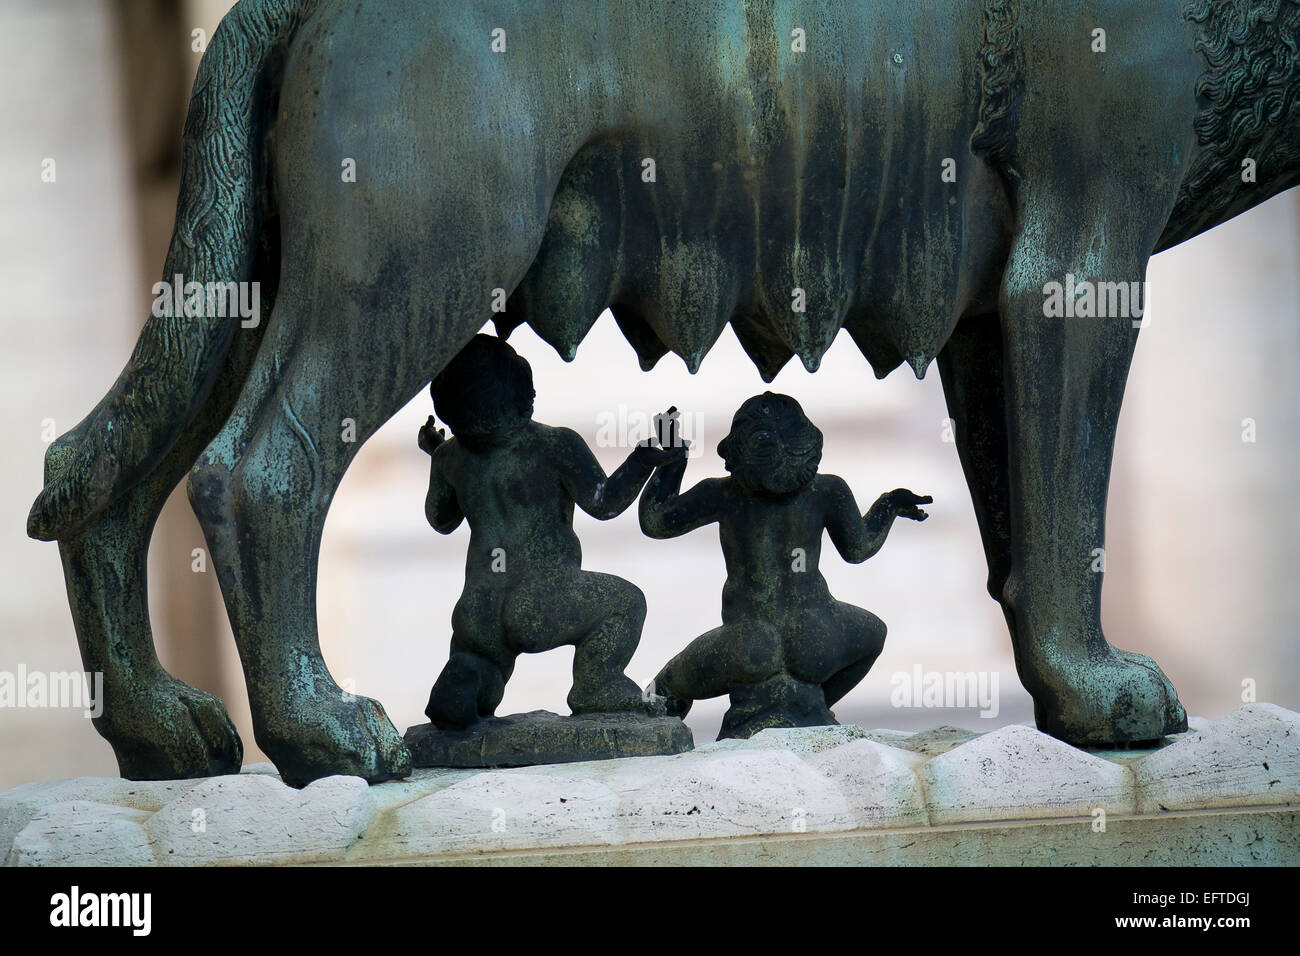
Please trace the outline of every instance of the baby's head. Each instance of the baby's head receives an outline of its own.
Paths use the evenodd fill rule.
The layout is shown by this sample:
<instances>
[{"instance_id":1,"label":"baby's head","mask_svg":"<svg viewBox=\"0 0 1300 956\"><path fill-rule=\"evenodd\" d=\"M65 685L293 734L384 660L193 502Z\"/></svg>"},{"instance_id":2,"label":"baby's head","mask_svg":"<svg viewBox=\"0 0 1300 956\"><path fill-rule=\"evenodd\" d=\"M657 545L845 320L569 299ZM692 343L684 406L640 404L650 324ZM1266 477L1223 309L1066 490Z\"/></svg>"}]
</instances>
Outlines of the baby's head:
<instances>
[{"instance_id":1,"label":"baby's head","mask_svg":"<svg viewBox=\"0 0 1300 956\"><path fill-rule=\"evenodd\" d=\"M479 333L462 349L432 381L430 389L437 415L455 435L463 437L489 437L507 432L532 417L535 394L530 366L504 339Z\"/></svg>"},{"instance_id":2,"label":"baby's head","mask_svg":"<svg viewBox=\"0 0 1300 956\"><path fill-rule=\"evenodd\" d=\"M746 401L735 414L730 433L719 443L718 451L727 469L741 486L752 493L773 496L788 495L806 486L816 475L822 452L823 436L819 429L810 422L797 401L787 395L765 392Z\"/></svg>"}]
</instances>

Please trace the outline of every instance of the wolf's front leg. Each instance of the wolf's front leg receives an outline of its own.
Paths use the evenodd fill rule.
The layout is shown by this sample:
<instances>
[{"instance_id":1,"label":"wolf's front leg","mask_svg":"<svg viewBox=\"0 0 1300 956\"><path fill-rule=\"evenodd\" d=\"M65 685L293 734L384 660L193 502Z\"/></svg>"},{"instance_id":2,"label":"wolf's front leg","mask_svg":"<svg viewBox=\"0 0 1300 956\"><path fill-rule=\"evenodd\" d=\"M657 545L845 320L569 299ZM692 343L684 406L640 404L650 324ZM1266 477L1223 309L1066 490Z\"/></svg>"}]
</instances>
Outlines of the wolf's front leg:
<instances>
[{"instance_id":1,"label":"wolf's front leg","mask_svg":"<svg viewBox=\"0 0 1300 956\"><path fill-rule=\"evenodd\" d=\"M1060 316L1049 300L1048 283L1093 283L1143 283L1147 266L1141 240L1113 223L1091 227L1056 219L1053 229L1027 227L1011 259L1002 290L1002 332L1008 392L1010 523L1010 567L1001 599L1013 627L1017 665L1022 681L1033 696L1038 725L1044 731L1076 745L1106 745L1153 740L1186 729L1186 715L1170 682L1151 659L1112 648L1101 629L1100 606L1105 556L1105 509L1116 427L1139 322L1132 307L1118 315Z\"/></svg>"}]
</instances>

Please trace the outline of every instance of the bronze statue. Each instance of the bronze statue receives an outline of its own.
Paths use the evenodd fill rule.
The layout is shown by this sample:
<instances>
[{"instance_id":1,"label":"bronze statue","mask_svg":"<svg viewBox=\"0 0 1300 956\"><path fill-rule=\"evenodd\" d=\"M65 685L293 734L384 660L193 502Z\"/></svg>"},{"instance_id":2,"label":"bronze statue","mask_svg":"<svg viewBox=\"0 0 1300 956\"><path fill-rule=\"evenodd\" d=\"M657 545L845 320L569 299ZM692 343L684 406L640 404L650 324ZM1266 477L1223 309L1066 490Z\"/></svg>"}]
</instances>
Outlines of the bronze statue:
<instances>
[{"instance_id":1,"label":"bronze statue","mask_svg":"<svg viewBox=\"0 0 1300 956\"><path fill-rule=\"evenodd\" d=\"M869 611L834 600L818 568L824 531L846 562L862 563L880 550L896 517L922 521L928 516L917 506L933 501L901 488L881 496L864 516L842 478L818 473L823 437L792 397L767 392L744 403L735 415L730 433L717 447L731 478L704 480L683 494L679 491L685 468L685 456L658 467L640 500L641 529L653 538L675 537L716 521L728 572L722 599L722 626L697 638L663 668L655 680L655 690L666 697L668 714L684 717L695 700L730 694L732 706L724 717L719 737L748 737L767 727L813 726L837 723L829 708L863 679L883 648L886 625Z\"/></svg>"},{"instance_id":2,"label":"bronze statue","mask_svg":"<svg viewBox=\"0 0 1300 956\"><path fill-rule=\"evenodd\" d=\"M623 671L637 648L646 614L645 594L623 578L581 569L581 547L572 527L574 506L603 521L618 516L635 501L654 468L685 457L687 447L659 448L640 443L613 475L606 476L581 437L571 429L550 427L532 419L534 395L531 368L504 340L479 334L432 380L431 391L437 413L454 433L447 441L431 417L419 434L419 445L432 458L425 514L434 531L449 535L466 519L471 529L465 587L453 613L450 657L431 693L425 713L437 728L460 731L494 715L518 655L574 645L574 682L567 701L574 714L635 711L655 713L655 705Z\"/></svg>"},{"instance_id":3,"label":"bronze statue","mask_svg":"<svg viewBox=\"0 0 1300 956\"><path fill-rule=\"evenodd\" d=\"M144 586L147 541L164 498L184 478L211 550L243 661L258 743L292 781L345 772L378 781L407 773L409 752L377 703L343 693L322 663L315 620L316 557L328 506L358 448L495 316L502 333L525 321L567 357L607 306L647 367L671 350L695 370L728 321L767 380L796 353L811 370L843 326L879 376L906 362L919 377L937 359L987 554L989 593L1001 603L1040 728L1076 745L1148 742L1187 727L1175 690L1152 660L1111 646L1100 628L1101 579L1090 558L1102 545L1115 426L1141 318L1125 292L1144 279L1148 258L1300 183L1300 115L1296 59L1300 6L1292 0L1161 0L1081 5L1065 0L905 0L895 3L710 0L659 5L610 0L241 0L212 39L196 80L185 132L183 181L165 274L200 283L257 282L270 313L253 325L211 315L150 317L119 380L84 421L51 445L28 533L59 542L85 668L105 673L106 711L97 723L129 777L179 777L235 771L242 751L221 703L166 674L153 652ZM1048 318L1044 299L1069 278L1104 292L1110 315ZM355 421L357 442L339 439L343 420Z\"/></svg>"}]
</instances>

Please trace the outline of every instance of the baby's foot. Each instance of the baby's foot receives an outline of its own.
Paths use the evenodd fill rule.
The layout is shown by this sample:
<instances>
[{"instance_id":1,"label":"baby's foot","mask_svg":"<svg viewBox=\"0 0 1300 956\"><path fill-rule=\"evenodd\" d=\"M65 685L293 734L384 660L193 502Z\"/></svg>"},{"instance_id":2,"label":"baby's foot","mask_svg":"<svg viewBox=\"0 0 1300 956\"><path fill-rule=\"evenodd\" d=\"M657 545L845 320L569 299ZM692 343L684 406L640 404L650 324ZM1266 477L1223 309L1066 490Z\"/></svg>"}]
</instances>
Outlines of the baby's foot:
<instances>
[{"instance_id":1,"label":"baby's foot","mask_svg":"<svg viewBox=\"0 0 1300 956\"><path fill-rule=\"evenodd\" d=\"M618 674L597 684L585 685L575 684L568 696L568 704L574 714L635 712L644 713L653 716L662 716L667 712L663 698L644 693L638 685L624 674Z\"/></svg>"},{"instance_id":2,"label":"baby's foot","mask_svg":"<svg viewBox=\"0 0 1300 956\"><path fill-rule=\"evenodd\" d=\"M474 654L459 652L452 654L433 687L425 712L433 724L442 730L458 730L467 728L481 719L479 702L483 685L490 663Z\"/></svg>"}]
</instances>

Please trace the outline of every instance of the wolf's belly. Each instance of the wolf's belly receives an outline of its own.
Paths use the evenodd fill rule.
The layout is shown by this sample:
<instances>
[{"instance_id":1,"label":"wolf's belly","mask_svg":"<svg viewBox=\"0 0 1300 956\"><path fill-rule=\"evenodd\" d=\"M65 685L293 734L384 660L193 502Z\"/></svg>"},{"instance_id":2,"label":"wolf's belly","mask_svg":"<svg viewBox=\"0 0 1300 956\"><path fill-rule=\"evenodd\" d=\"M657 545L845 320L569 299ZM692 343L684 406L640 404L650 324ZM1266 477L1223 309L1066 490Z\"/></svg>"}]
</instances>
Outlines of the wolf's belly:
<instances>
[{"instance_id":1,"label":"wolf's belly","mask_svg":"<svg viewBox=\"0 0 1300 956\"><path fill-rule=\"evenodd\" d=\"M840 2L705 3L686 5L561 2L504 5L495 14L514 45L500 55L437 39L483 28L465 6L404 1L354 5L337 0L329 6L339 23L317 18L285 89L306 104L324 103L334 117L335 142L303 120L297 135L324 161L352 154L369 174L345 197L347 218L370 223L376 209L394 211L344 264L362 286L384 263L366 250L432 245L418 224L438 221L468 234L450 249L493 277L522 275L499 326L528 322L563 355L570 355L607 306L647 367L671 350L695 369L728 322L764 376L771 378L793 355L814 368L841 327L849 331L880 375L904 360L921 370L943 345L970 297L971 250L987 245L982 223L971 221L969 196L980 191L980 161L969 149L980 100L979 55L983 5L975 0L908 0L884 11L875 5ZM404 42L380 79L355 66L366 42L391 43ZM391 16L426 19L431 32L391 30ZM428 176L429 164L398 161L412 154L449 159L444 173ZM419 301L446 295L432 278L412 284ZM308 214L328 198L304 188L296 206ZM447 132L447 116L476 118ZM315 43L327 61L308 70ZM492 246L517 245L491 260ZM424 130L414 147L400 138ZM796 28L807 44L794 50Z\"/></svg>"},{"instance_id":2,"label":"wolf's belly","mask_svg":"<svg viewBox=\"0 0 1300 956\"><path fill-rule=\"evenodd\" d=\"M694 372L727 323L767 381L794 355L813 371L841 328L846 326L880 375L906 360L920 371L944 344L964 307L960 291L967 230L962 219L966 184L942 184L937 163L930 183L894 165L855 173L847 163L835 129L820 134L831 147L799 162L794 150L769 156L762 164L712 158L704 146L695 154L658 147L647 139L603 142L588 146L569 164L553 201L541 248L499 323L509 329L524 321L568 359L606 306L647 369L671 350Z\"/></svg>"}]
</instances>

